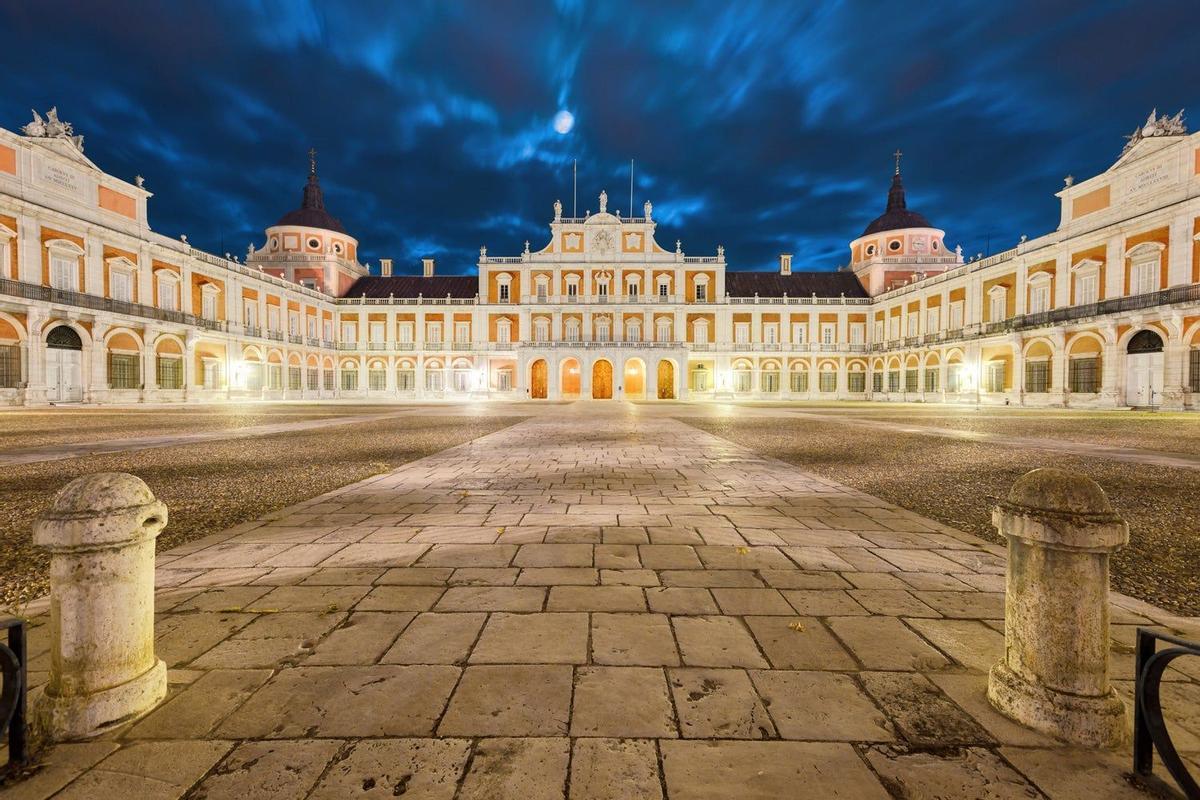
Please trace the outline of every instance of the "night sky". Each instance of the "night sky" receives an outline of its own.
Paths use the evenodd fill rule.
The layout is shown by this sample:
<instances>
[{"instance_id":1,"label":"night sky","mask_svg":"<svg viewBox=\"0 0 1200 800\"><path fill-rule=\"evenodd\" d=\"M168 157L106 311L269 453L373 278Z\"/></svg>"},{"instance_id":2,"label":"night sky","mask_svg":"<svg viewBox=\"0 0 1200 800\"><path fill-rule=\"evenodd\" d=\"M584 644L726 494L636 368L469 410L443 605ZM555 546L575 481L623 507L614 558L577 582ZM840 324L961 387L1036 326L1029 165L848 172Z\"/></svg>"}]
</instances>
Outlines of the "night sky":
<instances>
[{"instance_id":1,"label":"night sky","mask_svg":"<svg viewBox=\"0 0 1200 800\"><path fill-rule=\"evenodd\" d=\"M52 105L86 137L86 155L117 177L146 176L152 228L209 250L243 255L265 228L299 203L310 147L316 147L327 206L361 242L360 261L395 257L398 271L418 271L421 256L437 256L440 274L471 272L481 244L494 255L517 255L528 238L536 250L545 243L556 197L571 211L571 164L579 159L579 212L596 211L601 187L610 193L609 209L629 213L629 158L636 159L634 209L653 201L660 244L704 256L723 243L733 269L775 269L778 252L795 252L797 269L835 269L849 259L846 244L884 209L894 150L900 147L910 207L922 212L967 254L1001 250L1056 228L1063 175L1086 178L1106 169L1150 110L1193 109L1200 126L1200 53L1194 32L1196 6L1188 2L1000 2L914 3L664 2L327 2L292 0L169 2L35 0L0 6L0 126L13 130ZM556 115L565 110L575 118L567 134L555 129Z\"/></svg>"}]
</instances>

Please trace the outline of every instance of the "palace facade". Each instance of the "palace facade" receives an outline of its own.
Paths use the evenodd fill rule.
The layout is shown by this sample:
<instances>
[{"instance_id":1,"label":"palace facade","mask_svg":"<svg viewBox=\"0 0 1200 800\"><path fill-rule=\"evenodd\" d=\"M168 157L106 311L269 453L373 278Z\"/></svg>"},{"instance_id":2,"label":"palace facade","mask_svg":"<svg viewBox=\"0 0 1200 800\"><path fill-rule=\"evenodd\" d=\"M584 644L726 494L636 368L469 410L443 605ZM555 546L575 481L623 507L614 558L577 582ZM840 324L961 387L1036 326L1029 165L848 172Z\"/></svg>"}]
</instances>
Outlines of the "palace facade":
<instances>
[{"instance_id":1,"label":"palace facade","mask_svg":"<svg viewBox=\"0 0 1200 800\"><path fill-rule=\"evenodd\" d=\"M0 128L0 404L180 402L301 399L578 398L897 400L1083 407L1200 408L1200 134L1187 134L1180 117L1150 117L1108 171L1084 181L1065 181L1058 229L998 254L966 260L924 216L908 208L898 162L883 213L849 243L850 267L835 271L794 271L792 254L781 255L777 272L730 271L722 247L715 255L687 256L679 242L660 244L650 202L638 218L611 213L602 192L597 213L567 218L556 201L546 245L508 257L481 251L474 276L440 276L427 258L419 275L396 275L388 258L373 275L358 259L358 242L326 208L314 160L298 208L284 215L243 258L212 255L152 231L147 221L150 191L107 174L84 155L82 139L54 111L14 132Z\"/></svg>"}]
</instances>

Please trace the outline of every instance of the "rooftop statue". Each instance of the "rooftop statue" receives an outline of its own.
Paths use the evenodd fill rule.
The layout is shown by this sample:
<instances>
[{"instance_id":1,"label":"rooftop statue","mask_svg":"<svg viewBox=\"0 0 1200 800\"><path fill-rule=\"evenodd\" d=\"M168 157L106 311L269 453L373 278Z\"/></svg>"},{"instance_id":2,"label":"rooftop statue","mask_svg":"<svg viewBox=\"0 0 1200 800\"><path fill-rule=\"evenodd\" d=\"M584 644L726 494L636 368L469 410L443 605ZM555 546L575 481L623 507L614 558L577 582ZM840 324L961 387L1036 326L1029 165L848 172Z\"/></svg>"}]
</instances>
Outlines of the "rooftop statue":
<instances>
[{"instance_id":1,"label":"rooftop statue","mask_svg":"<svg viewBox=\"0 0 1200 800\"><path fill-rule=\"evenodd\" d=\"M554 210L554 221L558 222L561 220L562 212L562 205L561 201L556 199L553 206Z\"/></svg>"},{"instance_id":2,"label":"rooftop statue","mask_svg":"<svg viewBox=\"0 0 1200 800\"><path fill-rule=\"evenodd\" d=\"M72 124L59 119L56 107L52 107L47 113L45 120L36 110L32 110L33 120L22 127L22 131L26 136L40 138L58 138L69 139L81 152L83 148L83 136L74 134Z\"/></svg>"},{"instance_id":3,"label":"rooftop statue","mask_svg":"<svg viewBox=\"0 0 1200 800\"><path fill-rule=\"evenodd\" d=\"M1155 108L1148 117L1145 123L1126 137L1127 142L1122 152L1122 156L1143 139L1164 136L1174 136L1187 134L1187 127L1183 118L1184 110L1180 110L1176 115L1169 117L1165 114L1159 116Z\"/></svg>"},{"instance_id":4,"label":"rooftop statue","mask_svg":"<svg viewBox=\"0 0 1200 800\"><path fill-rule=\"evenodd\" d=\"M599 196L599 213L606 213L607 207L608 196L606 191L602 190Z\"/></svg>"}]
</instances>

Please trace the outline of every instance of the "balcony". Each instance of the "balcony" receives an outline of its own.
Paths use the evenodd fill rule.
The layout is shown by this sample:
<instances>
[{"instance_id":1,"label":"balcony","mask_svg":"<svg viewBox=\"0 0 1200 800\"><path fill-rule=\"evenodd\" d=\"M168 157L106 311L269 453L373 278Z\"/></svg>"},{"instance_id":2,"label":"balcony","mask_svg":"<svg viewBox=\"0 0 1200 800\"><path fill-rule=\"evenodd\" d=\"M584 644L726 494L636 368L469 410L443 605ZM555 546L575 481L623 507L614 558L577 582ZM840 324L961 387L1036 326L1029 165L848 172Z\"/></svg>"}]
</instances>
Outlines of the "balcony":
<instances>
[{"instance_id":1,"label":"balcony","mask_svg":"<svg viewBox=\"0 0 1200 800\"><path fill-rule=\"evenodd\" d=\"M98 311L139 317L164 322L195 326L214 331L226 331L228 326L222 321L205 319L188 313L106 298L74 291L54 288L7 279L0 279L0 294L62 305L66 305Z\"/></svg>"},{"instance_id":2,"label":"balcony","mask_svg":"<svg viewBox=\"0 0 1200 800\"><path fill-rule=\"evenodd\" d=\"M300 335L293 334L289 334L288 338L288 342L292 344L300 345L304 344L304 337Z\"/></svg>"}]
</instances>

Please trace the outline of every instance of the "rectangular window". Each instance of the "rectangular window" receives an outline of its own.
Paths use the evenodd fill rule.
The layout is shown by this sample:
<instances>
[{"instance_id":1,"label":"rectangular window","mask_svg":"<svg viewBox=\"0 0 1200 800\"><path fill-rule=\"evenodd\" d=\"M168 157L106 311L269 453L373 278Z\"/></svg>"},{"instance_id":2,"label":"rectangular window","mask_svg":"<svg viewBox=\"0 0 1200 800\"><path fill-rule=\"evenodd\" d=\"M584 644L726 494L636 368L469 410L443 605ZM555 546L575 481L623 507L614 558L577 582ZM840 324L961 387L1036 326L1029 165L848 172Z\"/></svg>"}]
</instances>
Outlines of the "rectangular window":
<instances>
[{"instance_id":1,"label":"rectangular window","mask_svg":"<svg viewBox=\"0 0 1200 800\"><path fill-rule=\"evenodd\" d=\"M341 379L341 390L346 391L355 391L358 387L358 373L357 369L343 369L340 371Z\"/></svg>"},{"instance_id":2,"label":"rectangular window","mask_svg":"<svg viewBox=\"0 0 1200 800\"><path fill-rule=\"evenodd\" d=\"M889 339L894 340L900 338L900 318L897 314L890 318L889 335Z\"/></svg>"},{"instance_id":3,"label":"rectangular window","mask_svg":"<svg viewBox=\"0 0 1200 800\"><path fill-rule=\"evenodd\" d=\"M182 358L158 356L156 360L156 379L158 387L162 389L177 390L183 388L183 362Z\"/></svg>"},{"instance_id":4,"label":"rectangular window","mask_svg":"<svg viewBox=\"0 0 1200 800\"><path fill-rule=\"evenodd\" d=\"M444 387L444 375L442 371L438 369L433 369L425 372L426 391L437 392L441 392Z\"/></svg>"},{"instance_id":5,"label":"rectangular window","mask_svg":"<svg viewBox=\"0 0 1200 800\"><path fill-rule=\"evenodd\" d=\"M253 328L257 326L257 305L256 301L249 300L245 300L243 308L243 317L245 326Z\"/></svg>"},{"instance_id":6,"label":"rectangular window","mask_svg":"<svg viewBox=\"0 0 1200 800\"><path fill-rule=\"evenodd\" d=\"M605 302L609 292L609 288L607 282L600 282L597 286L598 297L601 298L601 302Z\"/></svg>"},{"instance_id":7,"label":"rectangular window","mask_svg":"<svg viewBox=\"0 0 1200 800\"><path fill-rule=\"evenodd\" d=\"M853 345L860 345L864 343L865 329L865 323L854 323L850 325L850 343Z\"/></svg>"},{"instance_id":8,"label":"rectangular window","mask_svg":"<svg viewBox=\"0 0 1200 800\"><path fill-rule=\"evenodd\" d=\"M202 305L201 314L204 319L213 320L217 320L217 298L215 294L211 293L205 293L202 297Z\"/></svg>"},{"instance_id":9,"label":"rectangular window","mask_svg":"<svg viewBox=\"0 0 1200 800\"><path fill-rule=\"evenodd\" d=\"M399 342L403 344L412 344L414 332L412 323L401 323L398 328L398 334Z\"/></svg>"},{"instance_id":10,"label":"rectangular window","mask_svg":"<svg viewBox=\"0 0 1200 800\"><path fill-rule=\"evenodd\" d=\"M288 314L288 334L294 336L300 334L300 317L298 311L290 311Z\"/></svg>"},{"instance_id":11,"label":"rectangular window","mask_svg":"<svg viewBox=\"0 0 1200 800\"><path fill-rule=\"evenodd\" d=\"M695 287L695 293L694 297L697 302L706 302L707 293L706 292L706 284L697 284Z\"/></svg>"},{"instance_id":12,"label":"rectangular window","mask_svg":"<svg viewBox=\"0 0 1200 800\"><path fill-rule=\"evenodd\" d=\"M1076 305L1082 305L1095 304L1098 300L1098 277L1095 273L1086 275L1079 275L1076 279Z\"/></svg>"},{"instance_id":13,"label":"rectangular window","mask_svg":"<svg viewBox=\"0 0 1200 800\"><path fill-rule=\"evenodd\" d=\"M281 327L279 307L274 305L268 305L267 309L268 313L268 324L267 326L269 331L277 332L281 331Z\"/></svg>"},{"instance_id":14,"label":"rectangular window","mask_svg":"<svg viewBox=\"0 0 1200 800\"><path fill-rule=\"evenodd\" d=\"M110 293L113 300L124 302L132 302L132 277L129 273L122 270L113 270L110 274Z\"/></svg>"},{"instance_id":15,"label":"rectangular window","mask_svg":"<svg viewBox=\"0 0 1200 800\"><path fill-rule=\"evenodd\" d=\"M440 344L442 340L442 328L441 323L428 323L426 333L426 341L431 344Z\"/></svg>"},{"instance_id":16,"label":"rectangular window","mask_svg":"<svg viewBox=\"0 0 1200 800\"><path fill-rule=\"evenodd\" d=\"M1026 361L1025 368L1025 391L1031 393L1046 393L1050 387L1050 362L1046 360Z\"/></svg>"},{"instance_id":17,"label":"rectangular window","mask_svg":"<svg viewBox=\"0 0 1200 800\"><path fill-rule=\"evenodd\" d=\"M306 375L306 386L308 391L314 392L319 390L319 370L314 367L308 367Z\"/></svg>"},{"instance_id":18,"label":"rectangular window","mask_svg":"<svg viewBox=\"0 0 1200 800\"><path fill-rule=\"evenodd\" d=\"M470 323L466 322L457 322L455 325L455 342L459 344L466 344L470 343Z\"/></svg>"},{"instance_id":19,"label":"rectangular window","mask_svg":"<svg viewBox=\"0 0 1200 800\"><path fill-rule=\"evenodd\" d=\"M996 293L990 297L990 307L989 322L995 322L1002 321L1006 316L1005 312L1006 298L1003 293Z\"/></svg>"},{"instance_id":20,"label":"rectangular window","mask_svg":"<svg viewBox=\"0 0 1200 800\"><path fill-rule=\"evenodd\" d=\"M499 302L504 303L510 302L510 285L506 283L498 285Z\"/></svg>"},{"instance_id":21,"label":"rectangular window","mask_svg":"<svg viewBox=\"0 0 1200 800\"><path fill-rule=\"evenodd\" d=\"M833 324L823 324L821 328L821 343L827 345L835 343L836 331L836 326Z\"/></svg>"},{"instance_id":22,"label":"rectangular window","mask_svg":"<svg viewBox=\"0 0 1200 800\"><path fill-rule=\"evenodd\" d=\"M808 374L807 370L797 370L790 373L790 382L791 392L796 393L804 393L808 391Z\"/></svg>"},{"instance_id":23,"label":"rectangular window","mask_svg":"<svg viewBox=\"0 0 1200 800\"><path fill-rule=\"evenodd\" d=\"M752 373L748 370L739 370L734 372L734 392L745 393L752 391Z\"/></svg>"},{"instance_id":24,"label":"rectangular window","mask_svg":"<svg viewBox=\"0 0 1200 800\"><path fill-rule=\"evenodd\" d=\"M341 338L343 343L352 344L356 342L357 327L352 323L343 323L342 325Z\"/></svg>"},{"instance_id":25,"label":"rectangular window","mask_svg":"<svg viewBox=\"0 0 1200 800\"><path fill-rule=\"evenodd\" d=\"M925 392L937 392L939 389L939 373L937 368L927 368L925 371Z\"/></svg>"},{"instance_id":26,"label":"rectangular window","mask_svg":"<svg viewBox=\"0 0 1200 800\"><path fill-rule=\"evenodd\" d=\"M112 389L140 389L140 357L136 354L110 353L109 358L109 384Z\"/></svg>"},{"instance_id":27,"label":"rectangular window","mask_svg":"<svg viewBox=\"0 0 1200 800\"><path fill-rule=\"evenodd\" d=\"M780 379L779 372L771 370L762 372L760 376L761 387L763 392L774 393L779 391L780 387Z\"/></svg>"},{"instance_id":28,"label":"rectangular window","mask_svg":"<svg viewBox=\"0 0 1200 800\"><path fill-rule=\"evenodd\" d=\"M205 359L203 362L203 386L208 389L219 389L222 384L222 366L220 362L214 359Z\"/></svg>"},{"instance_id":29,"label":"rectangular window","mask_svg":"<svg viewBox=\"0 0 1200 800\"><path fill-rule=\"evenodd\" d=\"M865 393L866 379L866 373L861 371L852 371L848 373L848 391L852 393Z\"/></svg>"},{"instance_id":30,"label":"rectangular window","mask_svg":"<svg viewBox=\"0 0 1200 800\"><path fill-rule=\"evenodd\" d=\"M50 271L51 287L58 289L72 291L78 291L78 259L53 255L50 258Z\"/></svg>"},{"instance_id":31,"label":"rectangular window","mask_svg":"<svg viewBox=\"0 0 1200 800\"><path fill-rule=\"evenodd\" d=\"M1200 348L1194 348L1190 351L1189 358L1189 391L1195 393L1200 393Z\"/></svg>"},{"instance_id":32,"label":"rectangular window","mask_svg":"<svg viewBox=\"0 0 1200 800\"><path fill-rule=\"evenodd\" d=\"M368 331L369 333L369 341L374 344L384 343L386 340L386 322L370 322Z\"/></svg>"},{"instance_id":33,"label":"rectangular window","mask_svg":"<svg viewBox=\"0 0 1200 800\"><path fill-rule=\"evenodd\" d=\"M159 308L170 311L178 310L178 284L174 279L160 278L158 282L158 290Z\"/></svg>"},{"instance_id":34,"label":"rectangular window","mask_svg":"<svg viewBox=\"0 0 1200 800\"><path fill-rule=\"evenodd\" d=\"M836 391L836 386L837 376L835 372L831 371L823 371L819 373L819 391L823 393L832 393Z\"/></svg>"},{"instance_id":35,"label":"rectangular window","mask_svg":"<svg viewBox=\"0 0 1200 800\"><path fill-rule=\"evenodd\" d=\"M567 296L570 302L574 302L578 295L578 283L573 282L566 285L567 292Z\"/></svg>"},{"instance_id":36,"label":"rectangular window","mask_svg":"<svg viewBox=\"0 0 1200 800\"><path fill-rule=\"evenodd\" d=\"M497 372L497 391L510 391L512 388L512 371L507 369L502 369Z\"/></svg>"},{"instance_id":37,"label":"rectangular window","mask_svg":"<svg viewBox=\"0 0 1200 800\"><path fill-rule=\"evenodd\" d=\"M883 373L879 372L872 373L872 390L876 393L882 393L883 389Z\"/></svg>"},{"instance_id":38,"label":"rectangular window","mask_svg":"<svg viewBox=\"0 0 1200 800\"><path fill-rule=\"evenodd\" d=\"M792 323L792 342L798 344L807 343L808 339L807 334L807 326L803 323Z\"/></svg>"},{"instance_id":39,"label":"rectangular window","mask_svg":"<svg viewBox=\"0 0 1200 800\"><path fill-rule=\"evenodd\" d=\"M885 341L884 329L884 325L883 321L876 321L874 325L874 341L878 343Z\"/></svg>"},{"instance_id":40,"label":"rectangular window","mask_svg":"<svg viewBox=\"0 0 1200 800\"><path fill-rule=\"evenodd\" d=\"M1049 310L1050 289L1049 285L1037 285L1030 288L1030 304L1029 313L1034 314L1045 312Z\"/></svg>"},{"instance_id":41,"label":"rectangular window","mask_svg":"<svg viewBox=\"0 0 1200 800\"><path fill-rule=\"evenodd\" d=\"M691 390L697 392L709 391L709 371L700 366L691 371Z\"/></svg>"},{"instance_id":42,"label":"rectangular window","mask_svg":"<svg viewBox=\"0 0 1200 800\"><path fill-rule=\"evenodd\" d=\"M940 319L940 308L932 308L927 310L926 333L934 333L939 329Z\"/></svg>"},{"instance_id":43,"label":"rectangular window","mask_svg":"<svg viewBox=\"0 0 1200 800\"><path fill-rule=\"evenodd\" d=\"M735 343L740 344L745 344L749 343L750 337L750 327L749 323L740 322L735 324Z\"/></svg>"},{"instance_id":44,"label":"rectangular window","mask_svg":"<svg viewBox=\"0 0 1200 800\"><path fill-rule=\"evenodd\" d=\"M946 390L950 393L959 393L962 388L962 383L961 378L962 368L960 364L952 364L947 367L947 381Z\"/></svg>"},{"instance_id":45,"label":"rectangular window","mask_svg":"<svg viewBox=\"0 0 1200 800\"><path fill-rule=\"evenodd\" d=\"M635 299L639 296L639 288L638 284L634 283L629 283L627 294L630 298Z\"/></svg>"},{"instance_id":46,"label":"rectangular window","mask_svg":"<svg viewBox=\"0 0 1200 800\"><path fill-rule=\"evenodd\" d=\"M961 300L950 304L950 309L949 326L951 330L957 330L962 328L964 323L963 308L963 304Z\"/></svg>"},{"instance_id":47,"label":"rectangular window","mask_svg":"<svg viewBox=\"0 0 1200 800\"><path fill-rule=\"evenodd\" d=\"M899 392L900 388L900 373L898 370L888 371L888 391L892 393Z\"/></svg>"},{"instance_id":48,"label":"rectangular window","mask_svg":"<svg viewBox=\"0 0 1200 800\"><path fill-rule=\"evenodd\" d=\"M666 300L669 295L669 288L668 284L664 282L658 285L658 295L660 299Z\"/></svg>"},{"instance_id":49,"label":"rectangular window","mask_svg":"<svg viewBox=\"0 0 1200 800\"><path fill-rule=\"evenodd\" d=\"M1140 262L1133 265L1133 294L1143 294L1158 291L1159 266L1157 258L1153 260Z\"/></svg>"},{"instance_id":50,"label":"rectangular window","mask_svg":"<svg viewBox=\"0 0 1200 800\"><path fill-rule=\"evenodd\" d=\"M288 389L291 391L301 391L303 386L303 380L302 367L298 366L288 366Z\"/></svg>"},{"instance_id":51,"label":"rectangular window","mask_svg":"<svg viewBox=\"0 0 1200 800\"><path fill-rule=\"evenodd\" d=\"M335 372L331 369L323 370L323 386L325 391L333 392L335 388Z\"/></svg>"},{"instance_id":52,"label":"rectangular window","mask_svg":"<svg viewBox=\"0 0 1200 800\"><path fill-rule=\"evenodd\" d=\"M905 371L905 391L909 393L915 393L919 391L919 373L917 369L909 369Z\"/></svg>"},{"instance_id":53,"label":"rectangular window","mask_svg":"<svg viewBox=\"0 0 1200 800\"><path fill-rule=\"evenodd\" d=\"M1087 357L1085 358L1071 358L1069 366L1069 391L1076 393L1096 393L1099 388L1099 359L1095 357Z\"/></svg>"},{"instance_id":54,"label":"rectangular window","mask_svg":"<svg viewBox=\"0 0 1200 800\"><path fill-rule=\"evenodd\" d=\"M412 391L416 389L415 371L411 369L400 369L397 374L397 388L401 391Z\"/></svg>"},{"instance_id":55,"label":"rectangular window","mask_svg":"<svg viewBox=\"0 0 1200 800\"><path fill-rule=\"evenodd\" d=\"M693 327L693 340L695 344L705 345L709 342L708 327L706 321L697 321Z\"/></svg>"},{"instance_id":56,"label":"rectangular window","mask_svg":"<svg viewBox=\"0 0 1200 800\"><path fill-rule=\"evenodd\" d=\"M261 390L263 386L263 365L259 364L247 364L244 369L243 376L245 388L250 391L256 392Z\"/></svg>"},{"instance_id":57,"label":"rectangular window","mask_svg":"<svg viewBox=\"0 0 1200 800\"><path fill-rule=\"evenodd\" d=\"M547 301L547 284L543 282L537 284L536 291L536 297L538 302L543 303Z\"/></svg>"},{"instance_id":58,"label":"rectangular window","mask_svg":"<svg viewBox=\"0 0 1200 800\"><path fill-rule=\"evenodd\" d=\"M985 368L984 377L984 391L989 392L1002 392L1005 390L1006 378L1006 362L1000 361L994 361L987 364Z\"/></svg>"},{"instance_id":59,"label":"rectangular window","mask_svg":"<svg viewBox=\"0 0 1200 800\"><path fill-rule=\"evenodd\" d=\"M511 325L507 323L502 323L497 325L497 343L507 344L511 342Z\"/></svg>"},{"instance_id":60,"label":"rectangular window","mask_svg":"<svg viewBox=\"0 0 1200 800\"><path fill-rule=\"evenodd\" d=\"M283 369L281 364L269 364L267 367L267 388L271 391L280 391L283 387Z\"/></svg>"},{"instance_id":61,"label":"rectangular window","mask_svg":"<svg viewBox=\"0 0 1200 800\"><path fill-rule=\"evenodd\" d=\"M17 388L21 381L21 368L20 347L16 345L0 345L0 388Z\"/></svg>"},{"instance_id":62,"label":"rectangular window","mask_svg":"<svg viewBox=\"0 0 1200 800\"><path fill-rule=\"evenodd\" d=\"M912 337L918 335L918 313L914 311L908 313L906 324L906 336Z\"/></svg>"},{"instance_id":63,"label":"rectangular window","mask_svg":"<svg viewBox=\"0 0 1200 800\"><path fill-rule=\"evenodd\" d=\"M386 390L386 370L382 369L371 369L368 373L368 382L369 390L377 392Z\"/></svg>"}]
</instances>

